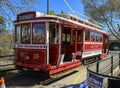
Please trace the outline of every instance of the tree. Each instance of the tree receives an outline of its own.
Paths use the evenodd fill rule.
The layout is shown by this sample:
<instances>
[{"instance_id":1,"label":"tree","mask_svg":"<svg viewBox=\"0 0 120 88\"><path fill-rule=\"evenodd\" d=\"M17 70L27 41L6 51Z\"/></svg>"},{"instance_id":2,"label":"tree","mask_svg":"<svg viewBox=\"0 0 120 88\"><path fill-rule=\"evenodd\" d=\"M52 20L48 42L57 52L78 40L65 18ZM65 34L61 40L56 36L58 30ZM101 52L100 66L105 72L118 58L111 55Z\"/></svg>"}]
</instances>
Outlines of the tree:
<instances>
[{"instance_id":1,"label":"tree","mask_svg":"<svg viewBox=\"0 0 120 88\"><path fill-rule=\"evenodd\" d=\"M14 21L17 14L21 12L30 11L34 11L35 8L34 7L35 3L39 1L37 0L11 0L13 1L9 0L0 0L0 17L1 15L4 19L5 20L5 24L8 28L6 29L11 29L13 28L9 28L13 26L13 21Z\"/></svg>"},{"instance_id":2,"label":"tree","mask_svg":"<svg viewBox=\"0 0 120 88\"><path fill-rule=\"evenodd\" d=\"M13 31L12 31L8 29L12 29L13 23L13 22L15 19L17 14L21 12L30 11L32 10L33 12L34 6L33 7L34 3L38 0L0 0L0 55L13 54L14 54L13 43ZM7 29L7 31L5 27L8 26Z\"/></svg>"},{"instance_id":3,"label":"tree","mask_svg":"<svg viewBox=\"0 0 120 88\"><path fill-rule=\"evenodd\" d=\"M50 10L48 14L51 15L55 15L55 11L51 10Z\"/></svg>"},{"instance_id":4,"label":"tree","mask_svg":"<svg viewBox=\"0 0 120 88\"><path fill-rule=\"evenodd\" d=\"M3 17L1 15L0 17L0 31L1 33L4 29L5 31L5 21Z\"/></svg>"},{"instance_id":5,"label":"tree","mask_svg":"<svg viewBox=\"0 0 120 88\"><path fill-rule=\"evenodd\" d=\"M7 55L10 54L8 55L14 54L13 45L13 36L11 32L12 31L7 31L0 33L0 56L3 55Z\"/></svg>"},{"instance_id":6,"label":"tree","mask_svg":"<svg viewBox=\"0 0 120 88\"><path fill-rule=\"evenodd\" d=\"M106 26L113 35L120 40L120 0L82 0L82 1L84 5L85 14L90 17L97 21L101 22L102 24Z\"/></svg>"}]
</instances>

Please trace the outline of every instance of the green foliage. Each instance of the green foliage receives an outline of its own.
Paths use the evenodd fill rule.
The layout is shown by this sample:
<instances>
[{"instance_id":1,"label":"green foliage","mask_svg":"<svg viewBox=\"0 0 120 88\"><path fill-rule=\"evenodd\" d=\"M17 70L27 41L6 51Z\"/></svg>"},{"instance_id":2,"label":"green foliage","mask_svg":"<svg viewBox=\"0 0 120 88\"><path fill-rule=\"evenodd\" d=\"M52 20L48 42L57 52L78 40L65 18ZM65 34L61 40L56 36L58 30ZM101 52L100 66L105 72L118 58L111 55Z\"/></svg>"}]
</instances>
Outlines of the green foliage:
<instances>
[{"instance_id":1,"label":"green foliage","mask_svg":"<svg viewBox=\"0 0 120 88\"><path fill-rule=\"evenodd\" d=\"M2 55L6 55L10 54L8 55L13 54L14 50L13 49L13 37L10 33L9 35L8 32L3 32L5 33L0 33L0 56Z\"/></svg>"},{"instance_id":2,"label":"green foliage","mask_svg":"<svg viewBox=\"0 0 120 88\"><path fill-rule=\"evenodd\" d=\"M4 30L5 30L5 21L3 17L1 15L0 18L0 32Z\"/></svg>"},{"instance_id":3,"label":"green foliage","mask_svg":"<svg viewBox=\"0 0 120 88\"><path fill-rule=\"evenodd\" d=\"M55 11L51 10L50 10L48 14L51 15L55 15Z\"/></svg>"},{"instance_id":4,"label":"green foliage","mask_svg":"<svg viewBox=\"0 0 120 88\"><path fill-rule=\"evenodd\" d=\"M120 27L120 0L82 0L83 4L84 4L84 8L86 15L100 22L105 25L110 32L119 39L120 39L120 31L119 33Z\"/></svg>"}]
</instances>

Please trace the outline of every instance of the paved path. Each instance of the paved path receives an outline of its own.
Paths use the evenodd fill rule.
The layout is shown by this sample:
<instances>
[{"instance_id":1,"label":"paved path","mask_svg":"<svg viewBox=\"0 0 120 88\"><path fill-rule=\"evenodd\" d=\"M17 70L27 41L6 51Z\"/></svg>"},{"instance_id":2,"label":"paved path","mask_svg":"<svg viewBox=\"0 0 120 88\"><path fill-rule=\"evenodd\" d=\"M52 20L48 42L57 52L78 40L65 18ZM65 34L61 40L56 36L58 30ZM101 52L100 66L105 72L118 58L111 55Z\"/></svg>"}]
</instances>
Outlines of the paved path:
<instances>
[{"instance_id":1,"label":"paved path","mask_svg":"<svg viewBox=\"0 0 120 88\"><path fill-rule=\"evenodd\" d=\"M29 75L25 73L26 74L22 73L16 73L5 77L6 85L6 87L11 88L58 88L68 86L74 84L79 84L84 81L85 81L87 77L87 73L86 68L87 67L81 66L79 70L74 72L75 73L72 73L66 76L63 76L63 77L56 80L52 82L49 82L51 83L44 85L40 83L43 81L41 78L34 76ZM110 53L115 56L118 55L119 51L116 55L116 53ZM94 66L93 68L95 69Z\"/></svg>"}]
</instances>

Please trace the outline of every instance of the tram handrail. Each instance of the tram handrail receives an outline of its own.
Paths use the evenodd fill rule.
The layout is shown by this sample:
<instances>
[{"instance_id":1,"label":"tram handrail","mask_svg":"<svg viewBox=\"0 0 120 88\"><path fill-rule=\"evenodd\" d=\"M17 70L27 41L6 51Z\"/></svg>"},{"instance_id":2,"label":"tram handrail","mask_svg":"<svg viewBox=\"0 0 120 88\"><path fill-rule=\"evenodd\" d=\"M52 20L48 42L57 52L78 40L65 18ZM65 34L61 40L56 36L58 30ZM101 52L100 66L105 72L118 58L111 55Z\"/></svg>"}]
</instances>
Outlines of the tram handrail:
<instances>
[{"instance_id":1,"label":"tram handrail","mask_svg":"<svg viewBox=\"0 0 120 88\"><path fill-rule=\"evenodd\" d=\"M115 61L113 60L113 56L111 55L104 59L89 65L85 68L87 68L87 72L88 71L100 76L112 78L120 79L120 76L117 76L113 75L113 69L118 66L119 66L120 69L120 55L119 53L119 58ZM106 66L106 67L99 70L99 67L100 66L97 67L97 64L101 64L99 63L103 62L107 60L112 60L110 61L111 63L107 65ZM107 69L105 70L111 72L111 75L107 74L107 75L103 73L106 73L101 71L103 70ZM98 70L94 70L90 69L91 66L96 66L96 69L98 69ZM97 71L98 71L98 72L97 73Z\"/></svg>"},{"instance_id":2,"label":"tram handrail","mask_svg":"<svg viewBox=\"0 0 120 88\"><path fill-rule=\"evenodd\" d=\"M107 77L120 79L120 76L113 76L102 74L92 71L87 68L88 71L98 75L101 76Z\"/></svg>"},{"instance_id":3,"label":"tram handrail","mask_svg":"<svg viewBox=\"0 0 120 88\"><path fill-rule=\"evenodd\" d=\"M99 72L103 72L101 71L105 69L109 68L107 69L111 68L112 64L111 66L111 62L110 64L106 65L106 68L103 68L99 70ZM113 68L117 67L114 65L119 65L118 61L120 60L115 60L117 61L113 61L113 65L114 63Z\"/></svg>"},{"instance_id":4,"label":"tram handrail","mask_svg":"<svg viewBox=\"0 0 120 88\"><path fill-rule=\"evenodd\" d=\"M88 67L92 66L98 63L98 62L102 62L108 60L111 56L111 55L103 59L93 63L86 66Z\"/></svg>"}]
</instances>

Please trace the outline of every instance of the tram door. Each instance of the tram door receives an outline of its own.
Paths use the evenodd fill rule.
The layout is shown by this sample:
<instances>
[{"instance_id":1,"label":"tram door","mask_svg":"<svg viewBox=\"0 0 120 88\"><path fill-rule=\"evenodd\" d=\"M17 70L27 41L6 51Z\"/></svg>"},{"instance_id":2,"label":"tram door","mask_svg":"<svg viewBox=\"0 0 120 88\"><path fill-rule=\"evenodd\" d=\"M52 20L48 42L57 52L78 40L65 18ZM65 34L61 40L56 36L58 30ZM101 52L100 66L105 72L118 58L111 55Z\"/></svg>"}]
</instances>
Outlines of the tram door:
<instances>
[{"instance_id":1,"label":"tram door","mask_svg":"<svg viewBox=\"0 0 120 88\"><path fill-rule=\"evenodd\" d=\"M108 53L108 36L103 35L103 53Z\"/></svg>"},{"instance_id":2,"label":"tram door","mask_svg":"<svg viewBox=\"0 0 120 88\"><path fill-rule=\"evenodd\" d=\"M50 46L49 51L49 63L53 65L57 65L58 60L59 56L59 51L60 53L59 48L60 48L59 44L60 46L59 42L60 44L59 39L60 39L59 32L59 23L51 22L49 24L49 48Z\"/></svg>"},{"instance_id":3,"label":"tram door","mask_svg":"<svg viewBox=\"0 0 120 88\"><path fill-rule=\"evenodd\" d=\"M62 39L61 48L61 52L62 56L60 64L68 62L73 62L75 58L75 28L68 27L64 27L62 30Z\"/></svg>"}]
</instances>

